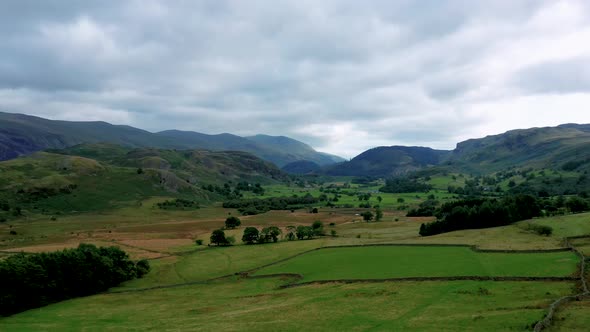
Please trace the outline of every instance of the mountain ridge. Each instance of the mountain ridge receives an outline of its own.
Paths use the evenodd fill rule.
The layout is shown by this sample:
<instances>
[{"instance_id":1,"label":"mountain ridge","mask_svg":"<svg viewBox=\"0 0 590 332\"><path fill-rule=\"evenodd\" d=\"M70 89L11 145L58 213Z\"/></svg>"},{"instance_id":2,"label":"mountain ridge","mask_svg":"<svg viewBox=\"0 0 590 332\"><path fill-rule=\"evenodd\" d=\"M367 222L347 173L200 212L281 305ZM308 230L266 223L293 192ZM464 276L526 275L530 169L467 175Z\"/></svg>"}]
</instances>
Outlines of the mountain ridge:
<instances>
[{"instance_id":1,"label":"mountain ridge","mask_svg":"<svg viewBox=\"0 0 590 332\"><path fill-rule=\"evenodd\" d=\"M323 165L340 161L345 159L316 151L306 144L287 137L280 139L288 139L292 146L305 146L307 149L292 153L286 149L277 147L276 144L255 142L256 140L227 133L212 135L191 131L169 130L154 133L127 125L116 125L101 121L72 121L54 120L23 114L0 112L0 160L6 160L46 149L60 149L84 143L111 143L131 147L149 147L169 149L205 149L215 151L242 151L251 153L280 167L294 161L310 159ZM260 135L271 138L275 136Z\"/></svg>"}]
</instances>

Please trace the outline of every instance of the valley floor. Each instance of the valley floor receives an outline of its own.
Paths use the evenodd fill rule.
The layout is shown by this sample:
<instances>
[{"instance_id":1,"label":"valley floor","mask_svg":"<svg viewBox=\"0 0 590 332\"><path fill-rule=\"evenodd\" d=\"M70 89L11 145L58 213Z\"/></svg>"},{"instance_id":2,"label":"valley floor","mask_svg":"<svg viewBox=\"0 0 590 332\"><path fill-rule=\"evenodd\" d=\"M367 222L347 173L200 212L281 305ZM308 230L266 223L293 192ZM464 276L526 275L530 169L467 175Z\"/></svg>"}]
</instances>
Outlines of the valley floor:
<instances>
[{"instance_id":1,"label":"valley floor","mask_svg":"<svg viewBox=\"0 0 590 332\"><path fill-rule=\"evenodd\" d=\"M326 231L335 230L338 236L298 241L281 241L275 244L206 247L210 230L220 227L228 214L236 211L215 206L194 211L161 212L151 209L156 198L135 207L103 214L70 216L53 221L32 219L11 225L19 236L0 235L0 252L4 255L23 250L32 252L52 250L74 246L81 242L120 246L135 258L149 258L153 270L143 278L130 281L106 293L62 302L0 319L0 331L127 330L232 330L295 331L299 330L468 331L527 331L544 317L550 304L560 297L579 293L581 286L577 272L579 259L572 251L554 251L564 247L564 237L590 235L590 213L528 221L504 227L459 231L424 238L417 235L420 223L429 219L404 217L401 212L387 211L382 222L363 223L356 209L321 209L317 215L304 212L277 211L242 218L242 227L228 232L239 240L245 226L308 225L316 219L324 222ZM590 325L589 304L588 298L570 303L558 310L551 331L583 331ZM529 222L552 226L555 231L551 237L541 236L526 231L523 225ZM443 245L467 245L487 250L538 251L525 253L501 253L477 252L468 247ZM571 241L588 256L590 237ZM438 280L391 280L411 277L445 277ZM481 280L451 280L458 276L482 277ZM195 246L194 239L205 239L205 246ZM0 225L1 234L8 234L9 225ZM523 277L511 281L494 277ZM399 244L395 246L365 246L376 244ZM313 250L319 247L348 247Z\"/></svg>"}]
</instances>

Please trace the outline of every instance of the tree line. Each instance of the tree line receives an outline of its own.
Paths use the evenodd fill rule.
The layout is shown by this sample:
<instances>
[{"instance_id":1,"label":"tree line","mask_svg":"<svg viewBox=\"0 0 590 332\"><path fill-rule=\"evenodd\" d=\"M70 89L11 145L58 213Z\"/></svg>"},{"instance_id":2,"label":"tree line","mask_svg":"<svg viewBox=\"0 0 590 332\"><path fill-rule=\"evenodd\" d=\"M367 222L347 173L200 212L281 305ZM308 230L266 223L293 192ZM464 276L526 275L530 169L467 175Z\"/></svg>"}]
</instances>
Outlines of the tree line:
<instances>
[{"instance_id":1,"label":"tree line","mask_svg":"<svg viewBox=\"0 0 590 332\"><path fill-rule=\"evenodd\" d=\"M243 199L234 199L223 202L223 208L234 208L244 215L253 215L267 212L271 210L281 210L298 209L310 206L310 205L318 203L318 199L307 193L304 197L275 197L260 199L261 198Z\"/></svg>"},{"instance_id":2,"label":"tree line","mask_svg":"<svg viewBox=\"0 0 590 332\"><path fill-rule=\"evenodd\" d=\"M398 177L396 178L391 178L387 180L384 186L379 189L379 191L389 193L404 193L423 192L427 192L433 188L429 183L420 182L416 179Z\"/></svg>"},{"instance_id":3,"label":"tree line","mask_svg":"<svg viewBox=\"0 0 590 332\"><path fill-rule=\"evenodd\" d=\"M501 226L528 219L535 217L540 216L542 212L538 199L531 195L526 195L521 195L507 196L500 199L472 198L445 203L435 211L436 221L422 224L419 231L419 235L426 236L464 229L474 229Z\"/></svg>"},{"instance_id":4,"label":"tree line","mask_svg":"<svg viewBox=\"0 0 590 332\"><path fill-rule=\"evenodd\" d=\"M148 260L140 260L135 264L124 251L116 247L97 247L91 244L80 244L77 248L47 253L13 255L0 262L0 315L5 316L67 299L95 294L104 291L125 281L135 278L140 278L151 270Z\"/></svg>"}]
</instances>

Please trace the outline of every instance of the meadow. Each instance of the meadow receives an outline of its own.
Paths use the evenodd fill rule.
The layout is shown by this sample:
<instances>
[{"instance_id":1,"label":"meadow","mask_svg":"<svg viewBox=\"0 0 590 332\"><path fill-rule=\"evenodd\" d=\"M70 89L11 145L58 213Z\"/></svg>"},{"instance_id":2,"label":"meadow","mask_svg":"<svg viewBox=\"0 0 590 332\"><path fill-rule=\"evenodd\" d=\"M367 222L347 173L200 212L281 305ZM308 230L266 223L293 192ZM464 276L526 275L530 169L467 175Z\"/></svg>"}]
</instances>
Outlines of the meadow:
<instances>
[{"instance_id":1,"label":"meadow","mask_svg":"<svg viewBox=\"0 0 590 332\"><path fill-rule=\"evenodd\" d=\"M344 247L326 248L301 255L288 260L256 271L253 275L258 276L268 274L294 273L303 275L302 281L349 279L378 279L416 277L488 276L509 277L564 277L572 274L579 260L577 256L571 252L527 253L476 252L467 247L435 246L368 246L364 247Z\"/></svg>"},{"instance_id":2,"label":"meadow","mask_svg":"<svg viewBox=\"0 0 590 332\"><path fill-rule=\"evenodd\" d=\"M51 331L76 330L249 330L292 331L304 329L324 330L491 331L525 331L542 318L551 302L562 296L577 293L577 281L470 281L379 281L368 283L334 283L305 285L284 289L280 287L297 282L332 279L379 279L409 277L498 276L534 277L569 277L574 275L579 259L571 252L504 253L478 252L467 247L451 246L414 246L428 244L476 246L481 249L522 250L562 249L564 237L590 234L590 213L529 220L507 226L476 230L465 230L424 237L417 235L420 224L433 219L429 217L410 218L398 209L400 197L408 205L417 205L427 197L425 193L401 194L380 194L371 195L370 204L377 204L380 195L385 212L381 222L364 222L359 214L368 209L357 207L360 202L356 196L342 195L341 200L353 204L355 208L336 208L320 207L318 213L310 213L306 210L274 211L252 216L241 216L242 226L225 232L238 238L236 245L228 247L207 247L210 231L222 226L227 215L239 215L236 210L223 208L217 203L189 211L159 210L154 205L170 197L154 197L102 212L81 212L50 219L44 215L28 215L20 221L0 224L0 254L4 256L16 251L40 252L75 246L81 242L120 246L135 259L148 258L153 268L145 277L124 283L104 294L70 300L0 319L0 331L46 330ZM308 225L316 220L323 221L326 234L334 230L336 236L325 236L310 240L285 241L259 245L242 245L239 240L245 227L254 227ZM587 323L588 300L568 304L558 312L552 331L583 330ZM319 194L319 189L281 186L265 186L267 196ZM549 225L555 230L551 236L542 236L526 230L526 223ZM251 276L285 273L302 274L303 280L295 280L291 277L252 278L239 274L255 270ZM344 247L313 250L317 248L372 244L397 244L393 246ZM573 242L584 250L588 247L587 239L578 239ZM439 200L452 199L450 194L434 192ZM194 244L196 239L205 240L202 246Z\"/></svg>"}]
</instances>

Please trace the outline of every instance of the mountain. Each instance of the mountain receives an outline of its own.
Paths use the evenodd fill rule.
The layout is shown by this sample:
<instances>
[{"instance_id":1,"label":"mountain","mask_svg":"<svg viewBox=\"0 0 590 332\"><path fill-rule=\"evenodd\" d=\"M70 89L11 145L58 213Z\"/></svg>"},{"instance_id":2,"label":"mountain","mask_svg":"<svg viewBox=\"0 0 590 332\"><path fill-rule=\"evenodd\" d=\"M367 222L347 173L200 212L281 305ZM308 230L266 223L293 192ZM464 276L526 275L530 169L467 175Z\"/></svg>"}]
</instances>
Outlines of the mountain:
<instances>
[{"instance_id":1,"label":"mountain","mask_svg":"<svg viewBox=\"0 0 590 332\"><path fill-rule=\"evenodd\" d=\"M166 148L189 148L169 138L156 135L147 131L123 125L114 125L104 122L79 122L50 120L38 117L21 114L13 114L0 112L0 160L5 160L49 148L63 148L82 143L108 142L132 147L145 146L150 146Z\"/></svg>"},{"instance_id":2,"label":"mountain","mask_svg":"<svg viewBox=\"0 0 590 332\"><path fill-rule=\"evenodd\" d=\"M449 164L461 169L478 173L489 173L513 167L556 168L568 167L573 169L590 166L590 125L565 124L555 127L548 127L513 130L497 135L493 135L478 139L471 139L457 144L449 159Z\"/></svg>"},{"instance_id":3,"label":"mountain","mask_svg":"<svg viewBox=\"0 0 590 332\"><path fill-rule=\"evenodd\" d=\"M260 135L247 138L225 133L217 135L211 135L188 131L169 130L157 133L153 133L125 125L114 125L104 122L82 122L49 120L38 117L21 114L4 113L0 112L0 160L8 160L19 156L46 149L60 149L83 143L110 143L130 147L147 147L173 149L205 149L215 151L241 151L251 153L263 159L274 163L280 167L291 162L301 160L310 160L322 165L338 162L344 159L316 151L304 143L285 137L279 137Z\"/></svg>"},{"instance_id":4,"label":"mountain","mask_svg":"<svg viewBox=\"0 0 590 332\"><path fill-rule=\"evenodd\" d=\"M224 152L200 150L180 150L145 148L133 148L101 143L99 144L84 144L64 149L41 152L6 161L0 162L0 201L30 212L47 214L102 210L133 205L149 197L156 196L176 197L203 202L222 198L220 191L205 188L222 188L225 183L231 181L235 184L241 181L265 184L274 184L286 180L288 176L271 163L244 152Z\"/></svg>"},{"instance_id":5,"label":"mountain","mask_svg":"<svg viewBox=\"0 0 590 332\"><path fill-rule=\"evenodd\" d=\"M322 166L336 163L344 161L346 159L333 155L316 151L310 146L306 144L288 137L282 136L256 135L254 136L245 137L248 139L259 144L275 151L284 151L288 154L287 159L291 162L303 160L310 161ZM288 162L282 162L283 166Z\"/></svg>"},{"instance_id":6,"label":"mountain","mask_svg":"<svg viewBox=\"0 0 590 332\"><path fill-rule=\"evenodd\" d=\"M292 174L308 174L315 173L321 171L321 166L316 163L307 160L298 161L292 162L282 167L282 171Z\"/></svg>"},{"instance_id":7,"label":"mountain","mask_svg":"<svg viewBox=\"0 0 590 332\"><path fill-rule=\"evenodd\" d=\"M417 170L428 166L437 165L444 161L450 155L450 151L440 150L436 150L429 148L423 147L389 146L391 147L379 147L368 150L362 153L349 161L325 167L324 172L329 175L340 176L371 176L386 177L398 175Z\"/></svg>"},{"instance_id":8,"label":"mountain","mask_svg":"<svg viewBox=\"0 0 590 332\"><path fill-rule=\"evenodd\" d=\"M329 175L368 176L388 177L398 175L432 166L446 172L466 172L476 174L487 174L512 168L545 168L562 169L570 171L579 171L590 170L590 124L564 124L556 127L548 127L512 130L501 134L488 136L483 138L471 139L458 143L455 149L451 151L436 150L422 147L406 147L402 146L380 147L365 151L350 161L323 167L321 172Z\"/></svg>"},{"instance_id":9,"label":"mountain","mask_svg":"<svg viewBox=\"0 0 590 332\"><path fill-rule=\"evenodd\" d=\"M247 137L242 137L230 134L209 135L190 131L168 130L157 133L158 135L176 140L192 147L217 151L242 151L251 153L265 160L272 162L280 167L295 161L306 160L310 160L322 165L332 164L343 160L342 158L316 151L308 145L288 137L280 136L259 135Z\"/></svg>"}]
</instances>

